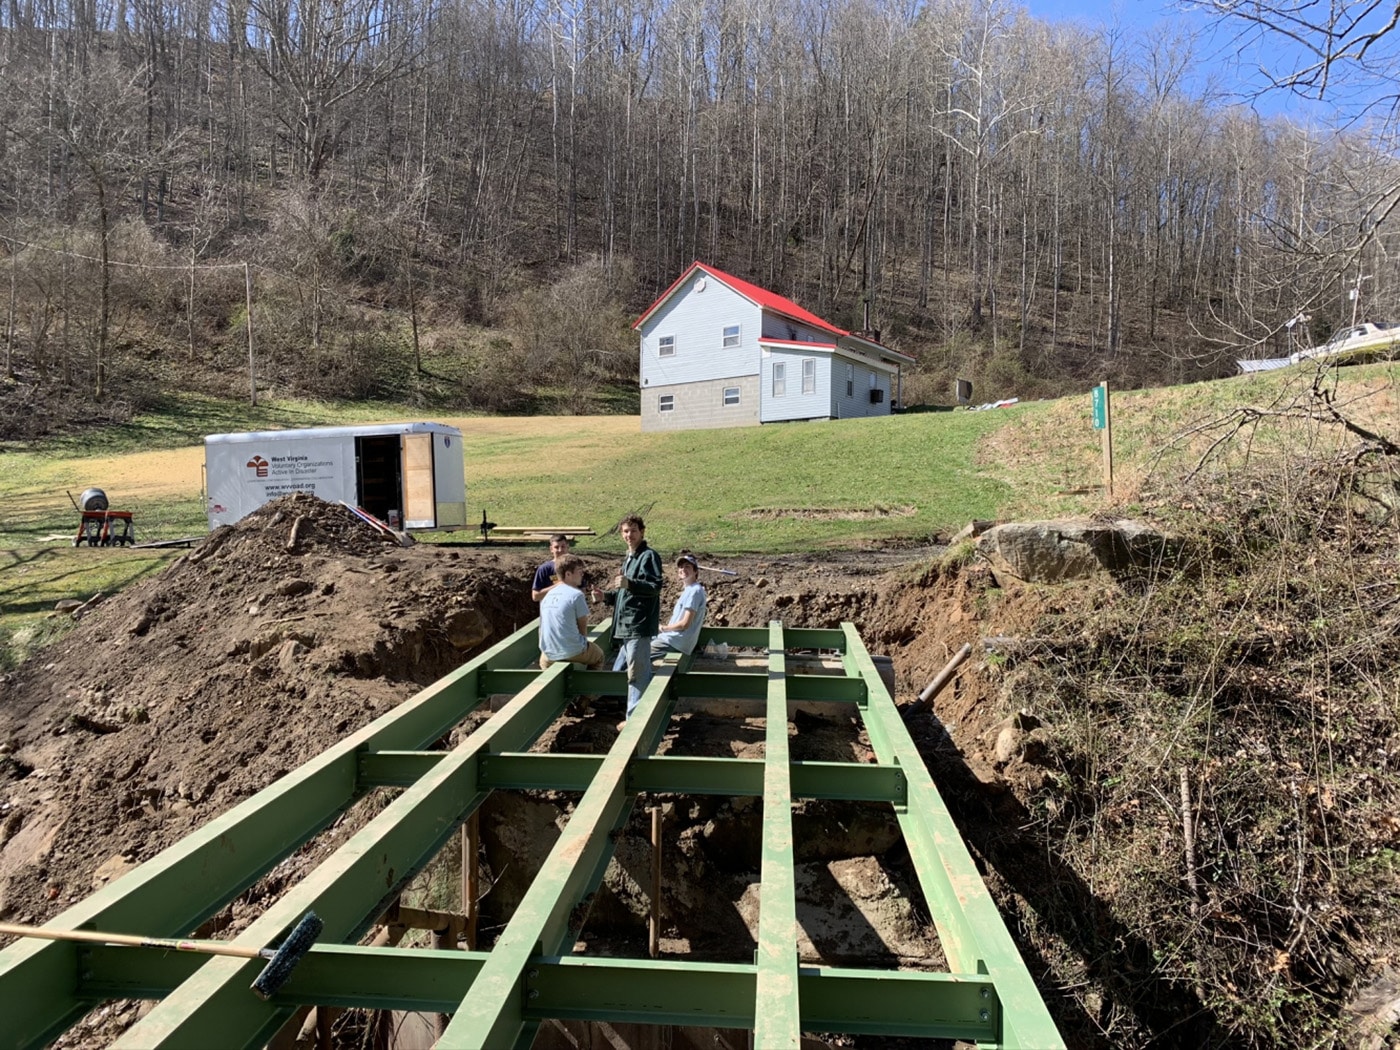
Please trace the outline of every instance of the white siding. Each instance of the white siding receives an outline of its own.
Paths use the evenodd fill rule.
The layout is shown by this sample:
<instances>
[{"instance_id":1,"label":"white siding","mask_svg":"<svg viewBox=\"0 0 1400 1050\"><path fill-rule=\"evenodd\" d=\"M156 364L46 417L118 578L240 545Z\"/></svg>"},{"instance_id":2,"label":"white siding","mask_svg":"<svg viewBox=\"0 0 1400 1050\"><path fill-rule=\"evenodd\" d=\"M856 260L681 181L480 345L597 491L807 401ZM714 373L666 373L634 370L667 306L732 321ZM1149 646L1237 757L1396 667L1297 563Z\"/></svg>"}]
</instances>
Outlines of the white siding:
<instances>
[{"instance_id":1,"label":"white siding","mask_svg":"<svg viewBox=\"0 0 1400 1050\"><path fill-rule=\"evenodd\" d=\"M774 313L764 312L762 323L763 327L762 334L764 338L773 339L824 343L831 344L836 342L837 336L832 332L816 328Z\"/></svg>"},{"instance_id":2,"label":"white siding","mask_svg":"<svg viewBox=\"0 0 1400 1050\"><path fill-rule=\"evenodd\" d=\"M712 276L694 272L647 319L639 331L642 430L718 427L802 419L853 418L890 415L894 388L894 375L860 358L833 353L834 333L763 309ZM776 361L786 364L785 395L774 398L772 366ZM815 390L803 394L803 359L815 362ZM741 405L723 405L723 387L742 386ZM724 348L725 328L739 325L738 346ZM814 344L811 350L801 346L759 346L760 339ZM662 358L658 349L663 336L674 341L674 353ZM854 391L846 396L846 362L854 365ZM884 395L879 403L870 403L871 375ZM672 411L658 411L658 396L671 395Z\"/></svg>"},{"instance_id":3,"label":"white siding","mask_svg":"<svg viewBox=\"0 0 1400 1050\"><path fill-rule=\"evenodd\" d=\"M773 348L762 358L760 420L765 423L787 420L826 418L830 416L831 354L829 350L804 352L796 348ZM814 359L816 366L816 387L814 393L807 395L802 394L802 363L804 359ZM785 394L780 397L773 397L773 365L780 362L786 365Z\"/></svg>"},{"instance_id":4,"label":"white siding","mask_svg":"<svg viewBox=\"0 0 1400 1050\"><path fill-rule=\"evenodd\" d=\"M640 331L640 376L644 403L651 389L757 374L759 360L758 339L761 312L757 306L713 278L706 276L704 291L694 291L701 274L696 274L650 317ZM722 347L724 327L740 324L740 340L737 348L727 350ZM675 336L675 354L664 358L657 355L660 337Z\"/></svg>"},{"instance_id":5,"label":"white siding","mask_svg":"<svg viewBox=\"0 0 1400 1050\"><path fill-rule=\"evenodd\" d=\"M873 416L885 416L890 415L894 378L891 374L862 362L837 355L832 360L831 401L831 414L836 418L861 418ZM879 404L873 404L870 400L870 378L873 373L876 378L877 388L884 391L884 398ZM854 374L852 396L847 396L847 366L852 368Z\"/></svg>"}]
</instances>

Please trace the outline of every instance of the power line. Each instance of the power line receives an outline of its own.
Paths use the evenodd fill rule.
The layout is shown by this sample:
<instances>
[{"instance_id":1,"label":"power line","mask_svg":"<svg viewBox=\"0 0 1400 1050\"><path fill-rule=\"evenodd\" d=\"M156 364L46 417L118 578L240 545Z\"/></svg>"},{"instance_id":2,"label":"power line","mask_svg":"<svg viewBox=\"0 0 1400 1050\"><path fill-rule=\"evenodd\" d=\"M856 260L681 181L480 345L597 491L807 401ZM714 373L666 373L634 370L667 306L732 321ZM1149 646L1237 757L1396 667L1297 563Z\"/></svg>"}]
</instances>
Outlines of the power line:
<instances>
[{"instance_id":1,"label":"power line","mask_svg":"<svg viewBox=\"0 0 1400 1050\"><path fill-rule=\"evenodd\" d=\"M137 263L109 259L105 265L145 270L165 270L188 272L193 269L198 270L242 269L246 265L257 266L251 263L201 264L174 265ZM102 259L67 250L54 249L47 246L18 240L1 234L0 239L10 246L12 253L16 253L21 249L31 249L52 254L102 264Z\"/></svg>"}]
</instances>

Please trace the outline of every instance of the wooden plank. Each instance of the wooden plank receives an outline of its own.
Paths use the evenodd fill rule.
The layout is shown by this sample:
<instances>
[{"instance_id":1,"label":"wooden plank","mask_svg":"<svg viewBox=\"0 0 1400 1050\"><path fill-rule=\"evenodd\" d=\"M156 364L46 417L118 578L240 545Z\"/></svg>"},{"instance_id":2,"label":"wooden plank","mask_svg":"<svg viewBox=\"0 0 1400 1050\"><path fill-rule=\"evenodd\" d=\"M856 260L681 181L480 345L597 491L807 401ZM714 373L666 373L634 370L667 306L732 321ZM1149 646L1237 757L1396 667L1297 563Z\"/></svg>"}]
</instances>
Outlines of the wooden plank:
<instances>
[{"instance_id":1,"label":"wooden plank","mask_svg":"<svg viewBox=\"0 0 1400 1050\"><path fill-rule=\"evenodd\" d=\"M403 436L402 457L403 469L403 496L402 519L404 523L435 523L435 516L432 434L408 434Z\"/></svg>"},{"instance_id":2,"label":"wooden plank","mask_svg":"<svg viewBox=\"0 0 1400 1050\"><path fill-rule=\"evenodd\" d=\"M571 535L597 535L591 527L522 526L510 526L498 525L492 527L491 532L512 535L538 535L546 538L552 535L560 534Z\"/></svg>"}]
</instances>

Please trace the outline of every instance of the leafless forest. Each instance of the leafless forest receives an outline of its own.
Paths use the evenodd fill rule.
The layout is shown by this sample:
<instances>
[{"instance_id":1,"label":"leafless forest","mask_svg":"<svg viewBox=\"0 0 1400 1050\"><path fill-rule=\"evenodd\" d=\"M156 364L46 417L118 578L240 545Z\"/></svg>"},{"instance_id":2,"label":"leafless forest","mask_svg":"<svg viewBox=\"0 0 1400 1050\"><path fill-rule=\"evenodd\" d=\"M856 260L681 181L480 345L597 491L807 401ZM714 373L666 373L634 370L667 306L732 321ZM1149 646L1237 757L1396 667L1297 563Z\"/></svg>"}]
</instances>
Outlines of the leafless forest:
<instances>
[{"instance_id":1,"label":"leafless forest","mask_svg":"<svg viewBox=\"0 0 1400 1050\"><path fill-rule=\"evenodd\" d=\"M247 390L250 356L262 384L334 396L440 394L461 404L511 409L530 388L563 388L572 407L636 373L629 321L695 257L774 289L850 328L871 327L922 362L906 393L936 401L953 374L972 376L997 395L1051 393L1091 377L1130 385L1224 374L1237 350L1268 356L1319 340L1354 317L1396 320L1397 277L1384 221L1395 202L1397 166L1381 120L1332 127L1264 116L1211 87L1202 48L1182 34L1045 25L1003 0L941 0L903 5L877 0L625 0L609 5L559 0L5 0L0 9L0 283L7 390L63 390L90 405L138 399L168 383Z\"/></svg>"}]
</instances>

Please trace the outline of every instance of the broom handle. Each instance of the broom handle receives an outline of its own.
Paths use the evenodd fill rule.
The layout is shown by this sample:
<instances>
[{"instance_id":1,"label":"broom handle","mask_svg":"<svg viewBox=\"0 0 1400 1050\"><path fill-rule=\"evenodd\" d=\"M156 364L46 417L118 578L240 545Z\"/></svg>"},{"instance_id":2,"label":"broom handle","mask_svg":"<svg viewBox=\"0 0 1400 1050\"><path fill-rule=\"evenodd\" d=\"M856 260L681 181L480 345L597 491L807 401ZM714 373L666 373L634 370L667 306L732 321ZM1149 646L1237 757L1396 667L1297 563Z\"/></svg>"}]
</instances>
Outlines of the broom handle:
<instances>
[{"instance_id":1,"label":"broom handle","mask_svg":"<svg viewBox=\"0 0 1400 1050\"><path fill-rule=\"evenodd\" d=\"M137 935L110 933L82 930L60 930L0 922L0 933L24 937L33 937L50 940L124 945L184 951L249 959L264 957L259 949L245 947L219 942L153 938Z\"/></svg>"}]
</instances>

